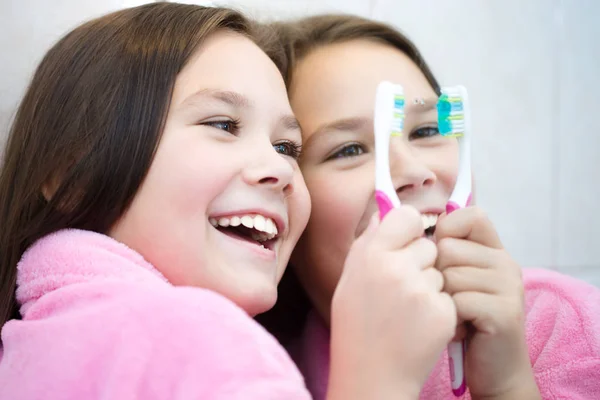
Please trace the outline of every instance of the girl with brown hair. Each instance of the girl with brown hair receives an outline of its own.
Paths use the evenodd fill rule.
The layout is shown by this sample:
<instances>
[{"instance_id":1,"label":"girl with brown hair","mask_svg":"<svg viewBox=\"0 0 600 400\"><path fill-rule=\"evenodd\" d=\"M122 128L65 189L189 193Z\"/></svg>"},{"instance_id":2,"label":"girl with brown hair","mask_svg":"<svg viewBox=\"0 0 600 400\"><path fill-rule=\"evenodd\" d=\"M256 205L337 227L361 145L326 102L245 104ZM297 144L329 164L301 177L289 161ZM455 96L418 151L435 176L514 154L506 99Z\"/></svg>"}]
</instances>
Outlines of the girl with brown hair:
<instances>
[{"instance_id":1,"label":"girl with brown hair","mask_svg":"<svg viewBox=\"0 0 600 400\"><path fill-rule=\"evenodd\" d=\"M273 57L285 79L292 108L302 128L304 150L299 163L311 196L312 210L309 222L291 258L292 262L281 282L279 300L275 308L258 319L285 344L301 369L314 399L323 399L328 387L330 356L338 339L335 325L343 323L336 312L338 291L344 289L349 259L376 208L373 120L376 88L382 80L403 85L407 105L403 135L390 141L390 172L400 201L423 219L422 231L434 244L433 266L443 274L443 291L452 296L459 322L454 340L466 339L466 399L534 399L545 398L600 399L600 291L588 284L547 270L521 269L504 248L492 223L477 205L446 214L445 209L458 175L458 141L439 135L436 107L440 86L413 42L389 25L351 15L321 15L266 26L286 57ZM395 319L414 335L398 335L398 358L414 371L411 398L453 400L447 354L431 336L440 327L433 323L419 330L415 325L423 316L407 315L399 304ZM409 275L395 283L399 297L420 287ZM431 345L434 360L413 358L416 348ZM383 325L369 331L372 344L389 334ZM362 331L344 333L347 340L368 335ZM396 266L400 271L411 267L411 260L402 260ZM406 225L397 224L397 231L409 229Z\"/></svg>"},{"instance_id":2,"label":"girl with brown hair","mask_svg":"<svg viewBox=\"0 0 600 400\"><path fill-rule=\"evenodd\" d=\"M250 317L270 309L277 299L277 286L310 213L310 199L297 164L302 138L279 71L258 44L264 39L244 17L232 10L171 3L155 3L106 15L77 27L51 48L40 64L20 106L11 130L0 173L0 399L308 399L303 379L283 348ZM419 233L419 216L399 209L380 225L372 223L348 269L353 272L338 295L339 337L332 355L330 400L405 398L413 387L413 374L398 363L397 335L408 332L391 318L403 306L408 314L428 310L425 322L438 326L426 348L414 348L418 360L441 349L454 332L455 315L450 297L441 293L441 274L431 267L432 246L423 241L406 248ZM414 307L409 308L391 283L399 280L398 259L412 259L412 281L421 283ZM369 350L369 338L345 334L384 325L391 335ZM397 232L392 226L413 225L412 231ZM416 333L424 325L414 321Z\"/></svg>"}]
</instances>

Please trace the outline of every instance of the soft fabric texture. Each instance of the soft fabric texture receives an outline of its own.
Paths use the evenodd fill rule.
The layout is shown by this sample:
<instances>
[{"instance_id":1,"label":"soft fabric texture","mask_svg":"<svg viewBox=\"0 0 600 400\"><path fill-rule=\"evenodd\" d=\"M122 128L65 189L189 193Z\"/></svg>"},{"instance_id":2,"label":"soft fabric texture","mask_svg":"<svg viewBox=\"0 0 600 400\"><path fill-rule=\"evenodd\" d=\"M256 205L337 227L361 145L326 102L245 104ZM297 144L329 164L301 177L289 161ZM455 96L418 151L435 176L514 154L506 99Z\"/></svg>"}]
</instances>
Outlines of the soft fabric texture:
<instances>
[{"instance_id":1,"label":"soft fabric texture","mask_svg":"<svg viewBox=\"0 0 600 400\"><path fill-rule=\"evenodd\" d=\"M36 399L55 400L131 399L158 400L225 399L229 400L310 399L302 377L285 351L268 333L241 309L227 299L211 291L188 287L174 287L154 268L137 253L109 237L88 231L68 230L52 234L35 243L23 256L18 266L17 297L23 319L8 321L2 329L0 356L0 399L23 400Z\"/></svg>"},{"instance_id":2,"label":"soft fabric texture","mask_svg":"<svg viewBox=\"0 0 600 400\"><path fill-rule=\"evenodd\" d=\"M584 282L552 271L539 269L525 269L523 273L525 286L526 316L526 331L530 357L540 391L544 400L566 399L573 400L600 400L600 290ZM305 377L307 386L315 400L325 400L329 367L329 331L314 312L309 318L302 339L289 349ZM423 388L420 400L452 400L456 399L451 392L447 353L445 351ZM463 399L471 399L468 390Z\"/></svg>"}]
</instances>

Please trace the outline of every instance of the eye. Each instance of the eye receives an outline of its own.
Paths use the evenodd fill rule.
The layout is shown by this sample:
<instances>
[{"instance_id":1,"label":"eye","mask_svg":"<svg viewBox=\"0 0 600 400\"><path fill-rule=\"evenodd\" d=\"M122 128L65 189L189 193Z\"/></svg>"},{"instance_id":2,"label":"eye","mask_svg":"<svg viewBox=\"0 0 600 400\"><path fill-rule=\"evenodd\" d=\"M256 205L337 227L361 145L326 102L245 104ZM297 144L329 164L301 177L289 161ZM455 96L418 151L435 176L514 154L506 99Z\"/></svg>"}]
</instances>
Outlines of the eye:
<instances>
[{"instance_id":1,"label":"eye","mask_svg":"<svg viewBox=\"0 0 600 400\"><path fill-rule=\"evenodd\" d=\"M439 135L439 131L437 126L426 126L417 129L413 131L410 135L410 139L417 139L433 137Z\"/></svg>"},{"instance_id":2,"label":"eye","mask_svg":"<svg viewBox=\"0 0 600 400\"><path fill-rule=\"evenodd\" d=\"M217 129L225 131L234 135L238 133L240 126L240 120L235 120L228 119L224 120L220 120L204 122L199 125L209 126Z\"/></svg>"},{"instance_id":3,"label":"eye","mask_svg":"<svg viewBox=\"0 0 600 400\"><path fill-rule=\"evenodd\" d=\"M365 151L363 146L357 143L352 143L346 145L337 151L328 158L328 160L333 159L348 158L357 156L362 155Z\"/></svg>"},{"instance_id":4,"label":"eye","mask_svg":"<svg viewBox=\"0 0 600 400\"><path fill-rule=\"evenodd\" d=\"M284 140L273 144L273 148L275 149L277 153L291 157L296 160L300 157L301 151L302 146L301 145L290 140Z\"/></svg>"}]
</instances>

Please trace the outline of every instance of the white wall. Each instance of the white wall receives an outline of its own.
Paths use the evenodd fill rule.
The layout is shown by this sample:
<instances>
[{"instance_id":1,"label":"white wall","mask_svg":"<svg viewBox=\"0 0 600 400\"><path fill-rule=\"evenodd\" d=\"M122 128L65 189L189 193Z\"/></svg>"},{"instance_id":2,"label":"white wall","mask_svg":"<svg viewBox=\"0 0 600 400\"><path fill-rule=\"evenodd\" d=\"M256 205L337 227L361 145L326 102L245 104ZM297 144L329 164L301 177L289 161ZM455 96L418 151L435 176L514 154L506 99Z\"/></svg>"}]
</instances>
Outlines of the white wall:
<instances>
[{"instance_id":1,"label":"white wall","mask_svg":"<svg viewBox=\"0 0 600 400\"><path fill-rule=\"evenodd\" d=\"M258 18L279 18L329 11L342 11L381 19L394 24L415 40L443 84L463 84L469 88L474 115L474 162L477 185L478 203L485 208L495 223L507 248L523 266L542 266L583 278L600 286L600 211L600 179L596 175L600 170L600 121L595 106L600 106L600 46L596 43L600 32L596 20L600 13L600 2L592 0L506 0L499 2L472 0L282 0L224 0L220 1L184 1L190 3L232 5ZM92 0L0 0L0 44L3 54L0 64L0 139L4 138L9 119L34 67L50 44L78 22L117 8L147 2L135 0L112 0L100 2Z\"/></svg>"}]
</instances>

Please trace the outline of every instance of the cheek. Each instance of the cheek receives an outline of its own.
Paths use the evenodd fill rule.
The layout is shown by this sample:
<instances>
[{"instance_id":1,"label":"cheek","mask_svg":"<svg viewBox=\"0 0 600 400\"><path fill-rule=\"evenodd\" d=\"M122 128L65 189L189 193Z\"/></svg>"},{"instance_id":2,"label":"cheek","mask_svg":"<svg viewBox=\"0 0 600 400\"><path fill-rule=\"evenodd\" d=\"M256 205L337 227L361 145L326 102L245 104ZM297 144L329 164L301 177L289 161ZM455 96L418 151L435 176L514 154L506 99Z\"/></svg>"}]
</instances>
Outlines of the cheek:
<instances>
[{"instance_id":1,"label":"cheek","mask_svg":"<svg viewBox=\"0 0 600 400\"><path fill-rule=\"evenodd\" d=\"M280 260L277 273L277 282L280 281L287 266L292 253L307 225L311 212L311 201L308 189L299 170L294 179L294 190L292 195L287 198L289 221L289 233L285 240L285 246L281 247Z\"/></svg>"},{"instance_id":2,"label":"cheek","mask_svg":"<svg viewBox=\"0 0 600 400\"><path fill-rule=\"evenodd\" d=\"M357 168L356 170L342 171L335 171L328 173L308 172L305 176L312 200L312 213L307 229L311 237L317 239L316 243L325 248L334 247L348 249L355 238L357 229L364 218L365 212L373 193L373 178L367 168Z\"/></svg>"},{"instance_id":3,"label":"cheek","mask_svg":"<svg viewBox=\"0 0 600 400\"><path fill-rule=\"evenodd\" d=\"M302 174L298 170L293 181L294 189L293 194L288 199L289 207L288 211L290 220L290 239L293 241L292 245L295 245L297 241L306 227L311 213L311 198Z\"/></svg>"},{"instance_id":4,"label":"cheek","mask_svg":"<svg viewBox=\"0 0 600 400\"><path fill-rule=\"evenodd\" d=\"M458 176L459 158L458 146L455 140L453 143L434 149L432 149L426 153L426 163L435 174L439 183L443 187L445 191L450 192L453 190Z\"/></svg>"},{"instance_id":5,"label":"cheek","mask_svg":"<svg viewBox=\"0 0 600 400\"><path fill-rule=\"evenodd\" d=\"M210 146L210 143L173 138L160 147L147 178L148 185L151 185L155 200L161 202L162 210L176 216L189 217L200 212L204 213L212 200L226 190L231 181L232 171L234 167L224 161L228 159L217 146Z\"/></svg>"},{"instance_id":6,"label":"cheek","mask_svg":"<svg viewBox=\"0 0 600 400\"><path fill-rule=\"evenodd\" d=\"M206 174L208 163L215 162L214 156L205 150L200 154L201 146L178 142L168 138L161 143L150 169L129 210L112 230L111 235L140 253L174 284L192 284L192 272L203 256L197 252L198 246L205 238L208 221L206 215L208 205L218 194L222 192L228 181L223 169L211 167L217 173Z\"/></svg>"},{"instance_id":7,"label":"cheek","mask_svg":"<svg viewBox=\"0 0 600 400\"><path fill-rule=\"evenodd\" d=\"M323 310L328 308L334 291L339 280L347 254L356 237L357 228L364 223L366 212L371 203L374 187L373 171L363 166L349 171L327 171L305 168L305 179L311 195L312 209L308 225L294 255L293 263L300 280L318 309Z\"/></svg>"}]
</instances>

